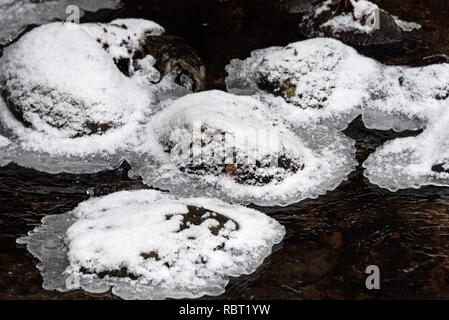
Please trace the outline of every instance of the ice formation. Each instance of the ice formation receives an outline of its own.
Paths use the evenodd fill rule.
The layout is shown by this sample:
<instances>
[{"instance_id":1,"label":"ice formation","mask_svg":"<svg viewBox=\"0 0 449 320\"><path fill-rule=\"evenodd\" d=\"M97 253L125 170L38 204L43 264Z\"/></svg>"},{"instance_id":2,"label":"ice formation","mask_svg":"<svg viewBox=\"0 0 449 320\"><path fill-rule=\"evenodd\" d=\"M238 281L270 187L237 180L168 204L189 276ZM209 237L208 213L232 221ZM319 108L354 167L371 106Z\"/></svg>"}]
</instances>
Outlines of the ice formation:
<instances>
[{"instance_id":1,"label":"ice formation","mask_svg":"<svg viewBox=\"0 0 449 320\"><path fill-rule=\"evenodd\" d=\"M448 184L449 155L445 155L444 133L435 128L443 127L445 115L448 109L449 89L449 64L436 64L423 67L385 66L371 59L360 56L356 51L336 40L324 38L318 38L291 44L283 48L275 47L255 51L245 60L233 60L226 68L229 74L226 80L229 92L252 95L267 104L271 112L284 118L286 122L294 126L316 123L341 130L346 127L352 119L361 114L365 125L369 128L384 130L392 129L396 131L426 129L423 134L415 138L410 138L389 142L370 157L365 164L366 174L372 182L393 190L426 184ZM425 152L430 152L432 156L425 156Z\"/></svg>"},{"instance_id":2,"label":"ice formation","mask_svg":"<svg viewBox=\"0 0 449 320\"><path fill-rule=\"evenodd\" d=\"M6 48L0 62L0 87L5 100L0 102L0 121L3 125L4 134L17 145L14 151L0 155L0 165L14 160L19 164L50 172L88 172L111 168L124 158L135 139L137 129L153 111L158 99L166 92L171 91L173 96L183 95L188 91L166 79L154 85L153 80L160 78L159 72L153 67L154 61L149 54L143 57L136 55L140 42L148 35L157 36L165 31L162 27L151 21L136 19L124 19L105 24L84 24L52 23L34 29L23 36L20 40ZM123 59L129 63L123 64Z\"/></svg>"},{"instance_id":3,"label":"ice formation","mask_svg":"<svg viewBox=\"0 0 449 320\"><path fill-rule=\"evenodd\" d=\"M195 198L179 199L167 194L151 190L135 191L124 191L85 201L69 213L44 217L41 225L26 237L18 239L18 243L27 244L28 250L41 261L39 268L44 279L43 288L50 290L67 291L81 288L91 293L103 293L112 288L114 294L125 299L195 298L205 295L218 295L223 293L230 277L253 273L271 253L273 246L281 241L285 233L284 226L258 211L241 206L228 204L215 199Z\"/></svg>"},{"instance_id":4,"label":"ice formation","mask_svg":"<svg viewBox=\"0 0 449 320\"><path fill-rule=\"evenodd\" d=\"M373 60L360 55L352 48L336 40L328 38L317 38L290 44L285 47L274 47L253 51L250 57L245 60L234 59L226 68L228 75L226 82L228 90L233 93L254 95L268 103L273 111L281 115L290 122L299 123L323 122L338 129L343 129L360 113L360 109L365 101L369 99L368 87L370 82L370 78L379 73L381 69L381 65Z\"/></svg>"},{"instance_id":5,"label":"ice formation","mask_svg":"<svg viewBox=\"0 0 449 320\"><path fill-rule=\"evenodd\" d=\"M142 155L146 154L149 158L134 167L131 174L142 176L146 184L184 196L192 196L205 195L239 203L254 203L260 205L285 205L322 194L334 188L345 179L355 166L353 141L337 131L324 126L311 123L290 128L261 101L252 97L238 96L219 91L209 91L187 95L176 100L153 117L150 121L146 133L141 137L145 142L137 149Z\"/></svg>"},{"instance_id":6,"label":"ice formation","mask_svg":"<svg viewBox=\"0 0 449 320\"><path fill-rule=\"evenodd\" d=\"M70 15L65 11L69 5L74 5L78 6L83 14L82 10L94 12L100 9L107 8L116 9L119 5L121 0L60 0L56 1L52 0L42 0L38 1L32 0L0 0L0 46L6 45L16 38L30 25L39 25L44 24L56 19L64 20Z\"/></svg>"},{"instance_id":7,"label":"ice formation","mask_svg":"<svg viewBox=\"0 0 449 320\"><path fill-rule=\"evenodd\" d=\"M367 108L363 116L366 125L380 129L413 130L424 128L423 132L417 136L390 141L381 147L364 162L365 174L371 182L393 191L400 189L412 187L416 188L425 185L432 185L449 186L449 157L448 148L449 137L447 133L447 127L449 123L449 64L440 64L417 68L391 67L386 70L386 79L380 91L373 92L371 108Z\"/></svg>"},{"instance_id":8,"label":"ice formation","mask_svg":"<svg viewBox=\"0 0 449 320\"><path fill-rule=\"evenodd\" d=\"M449 64L435 64L427 66L414 68L398 66L385 66L381 73L372 77L369 86L369 91L370 95L363 112L363 119L366 127L384 130L393 129L397 131L422 129L428 123L436 121L441 115L440 111L447 109L448 105L449 91Z\"/></svg>"}]
</instances>

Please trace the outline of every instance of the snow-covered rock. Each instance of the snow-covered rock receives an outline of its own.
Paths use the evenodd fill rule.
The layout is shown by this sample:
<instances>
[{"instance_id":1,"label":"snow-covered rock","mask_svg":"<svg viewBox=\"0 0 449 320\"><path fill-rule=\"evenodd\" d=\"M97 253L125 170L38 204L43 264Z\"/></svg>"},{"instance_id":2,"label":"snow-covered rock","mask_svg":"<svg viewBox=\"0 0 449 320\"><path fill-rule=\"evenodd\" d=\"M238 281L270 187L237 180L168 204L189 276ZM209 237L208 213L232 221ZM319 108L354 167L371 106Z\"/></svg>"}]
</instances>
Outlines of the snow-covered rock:
<instances>
[{"instance_id":1,"label":"snow-covered rock","mask_svg":"<svg viewBox=\"0 0 449 320\"><path fill-rule=\"evenodd\" d=\"M444 131L435 128L444 128L449 110L449 64L436 64L423 67L385 66L371 59L360 56L356 51L336 40L324 38L318 38L291 44L283 48L275 47L255 51L245 60L233 60L226 68L229 74L226 80L229 91L238 94L248 94L264 102L268 107L271 113L277 115L293 126L317 123L340 130L346 127L352 119L361 114L364 122L368 128L399 131L425 129L423 134L415 138L401 139L389 142L372 155L365 163L367 177L372 182L393 190L428 184L449 184L447 178L449 164L444 137ZM430 152L431 156L425 156Z\"/></svg>"},{"instance_id":2,"label":"snow-covered rock","mask_svg":"<svg viewBox=\"0 0 449 320\"><path fill-rule=\"evenodd\" d=\"M163 77L155 67L156 60L149 54L138 54L147 36L156 37L165 32L162 27L151 21L139 19L119 19L106 24L91 23L78 25L69 23L51 23L34 29L23 36L20 40L6 48L0 62L0 90L5 100L0 99L0 122L4 129L4 135L18 146L13 151L0 155L0 165L13 161L21 165L54 173L63 171L72 172L93 172L112 168L125 158L132 158L130 145L136 142L138 129L154 111L159 100L182 96L190 91L173 82L171 76Z\"/></svg>"},{"instance_id":3,"label":"snow-covered rock","mask_svg":"<svg viewBox=\"0 0 449 320\"><path fill-rule=\"evenodd\" d=\"M265 205L285 205L322 194L334 188L345 179L355 166L353 141L337 131L324 126L313 124L299 125L291 129L261 101L251 97L239 96L219 91L208 91L188 95L178 99L154 116L149 123L146 133L140 136L145 142L137 148L139 154L146 154L149 158L133 168L132 174L143 177L144 182L151 186L170 191L183 196L192 196L205 195L235 202Z\"/></svg>"},{"instance_id":4,"label":"snow-covered rock","mask_svg":"<svg viewBox=\"0 0 449 320\"><path fill-rule=\"evenodd\" d=\"M331 126L342 129L360 113L364 102L369 99L368 86L373 75L377 77L381 70L381 65L373 60L360 55L352 48L336 40L328 38L318 38L289 44L285 47L274 47L253 51L250 57L244 60L234 59L226 68L228 75L226 82L228 90L233 93L254 95L268 103L273 110L289 121L297 123L326 121Z\"/></svg>"},{"instance_id":5,"label":"snow-covered rock","mask_svg":"<svg viewBox=\"0 0 449 320\"><path fill-rule=\"evenodd\" d=\"M422 28L418 23L403 21L396 17L381 9L375 3L365 0L351 1L349 10L342 10L344 4L339 4L338 7L332 5L332 0L319 2L314 4L314 9L304 13L299 28L300 32L309 37L322 36L334 37L348 44L359 47L375 45L382 45L400 41L403 39L403 32L409 32Z\"/></svg>"},{"instance_id":6,"label":"snow-covered rock","mask_svg":"<svg viewBox=\"0 0 449 320\"><path fill-rule=\"evenodd\" d=\"M99 293L108 291L111 287L114 294L127 299L196 298L205 295L218 295L223 293L230 277L253 273L271 253L273 246L281 241L285 233L284 226L258 211L241 206L228 204L215 199L195 198L179 199L165 193L151 190L124 191L85 201L69 213L45 217L41 225L26 237L18 239L18 243L27 244L28 250L42 262L39 266L44 280L43 287L49 290L67 291L81 288L88 292Z\"/></svg>"}]
</instances>

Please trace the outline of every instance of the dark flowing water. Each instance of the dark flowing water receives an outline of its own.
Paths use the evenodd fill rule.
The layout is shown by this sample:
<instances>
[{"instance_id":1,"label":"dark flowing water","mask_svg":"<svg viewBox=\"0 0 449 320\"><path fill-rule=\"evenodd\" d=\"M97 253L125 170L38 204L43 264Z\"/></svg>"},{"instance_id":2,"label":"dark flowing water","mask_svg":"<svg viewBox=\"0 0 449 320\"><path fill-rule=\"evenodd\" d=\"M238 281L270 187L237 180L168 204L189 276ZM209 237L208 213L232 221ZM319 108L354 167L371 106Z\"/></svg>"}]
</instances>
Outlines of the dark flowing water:
<instances>
[{"instance_id":1,"label":"dark flowing water","mask_svg":"<svg viewBox=\"0 0 449 320\"><path fill-rule=\"evenodd\" d=\"M371 184L363 176L363 170L360 166L338 188L314 200L308 200L283 208L257 208L281 222L287 229L287 236L255 274L231 280L221 299L346 299L449 298L449 188L429 187L404 190L394 193ZM120 190L145 188L141 181L127 178L128 167L126 163L116 170L91 175L47 174L19 167L13 164L0 168L0 299L115 299L111 294L93 295L79 291L63 294L41 289L42 280L36 266L37 261L23 248L16 245L15 240L39 224L42 217L49 214L61 214L73 208L91 194L101 195ZM182 36L198 49L208 68L208 88L224 88L225 66L231 58L244 58L254 49L275 45L283 45L303 38L296 32L298 17L280 12L278 3L282 0L230 0L222 3L217 0L181 0L143 1L127 1L122 9L115 11L106 10L85 16L85 21L107 21L117 17L141 17L151 19L163 25L169 33ZM387 0L374 2L404 20L415 21L423 25L423 30L409 36L401 46L363 49L363 53L389 64L423 65L423 57L438 53L449 53L449 1ZM361 164L371 152L386 141L397 137L418 134L412 132L398 133L366 129L360 119L356 119L344 133L357 141L357 158ZM365 267L373 264L379 266L381 271L381 290L368 291L365 287Z\"/></svg>"}]
</instances>

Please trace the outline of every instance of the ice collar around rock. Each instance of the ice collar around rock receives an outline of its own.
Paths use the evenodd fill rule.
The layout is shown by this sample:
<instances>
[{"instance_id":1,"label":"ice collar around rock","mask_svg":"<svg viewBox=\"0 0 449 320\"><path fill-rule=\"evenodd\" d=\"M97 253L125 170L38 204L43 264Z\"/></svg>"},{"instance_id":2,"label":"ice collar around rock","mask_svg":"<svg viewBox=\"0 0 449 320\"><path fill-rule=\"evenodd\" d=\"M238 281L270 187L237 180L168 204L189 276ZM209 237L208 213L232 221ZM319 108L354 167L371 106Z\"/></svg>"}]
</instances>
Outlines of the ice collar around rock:
<instances>
[{"instance_id":1,"label":"ice collar around rock","mask_svg":"<svg viewBox=\"0 0 449 320\"><path fill-rule=\"evenodd\" d=\"M124 299L196 298L206 295L214 296L223 293L230 277L253 273L271 253L273 246L281 241L285 233L284 227L259 211L213 199L197 198L178 198L153 190L117 192L103 197L90 199L80 204L72 211L65 214L45 217L40 225L26 237L18 239L18 243L26 244L29 251L42 262L39 267L43 277L43 287L48 290L57 290L63 292L80 289L93 293L104 293L112 289L112 293Z\"/></svg>"},{"instance_id":2,"label":"ice collar around rock","mask_svg":"<svg viewBox=\"0 0 449 320\"><path fill-rule=\"evenodd\" d=\"M239 96L219 91L208 91L188 95L173 102L152 118L147 128L147 132L141 135L144 142L138 148L140 154L149 158L131 169L130 175L141 176L146 184L184 196L192 196L205 195L239 203L252 203L260 205L286 205L308 198L313 198L334 188L352 171L355 165L353 141L339 132L328 127L311 123L291 129L277 114L268 109L265 103L253 97Z\"/></svg>"}]
</instances>

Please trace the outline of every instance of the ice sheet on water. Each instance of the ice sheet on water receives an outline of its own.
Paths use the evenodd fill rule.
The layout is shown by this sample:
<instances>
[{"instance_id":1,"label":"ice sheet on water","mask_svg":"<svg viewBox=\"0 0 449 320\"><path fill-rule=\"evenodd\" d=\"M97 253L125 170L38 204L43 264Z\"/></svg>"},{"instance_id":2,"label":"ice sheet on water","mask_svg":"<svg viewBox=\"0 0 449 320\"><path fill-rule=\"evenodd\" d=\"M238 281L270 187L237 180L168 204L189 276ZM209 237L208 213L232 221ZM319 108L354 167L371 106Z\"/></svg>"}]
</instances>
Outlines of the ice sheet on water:
<instances>
[{"instance_id":1,"label":"ice sheet on water","mask_svg":"<svg viewBox=\"0 0 449 320\"><path fill-rule=\"evenodd\" d=\"M18 243L27 244L28 250L42 262L38 266L44 279L43 288L50 290L67 291L81 288L88 292L99 293L108 291L111 287L114 294L126 299L195 298L205 295L218 295L223 293L230 277L253 273L271 253L273 246L281 241L285 233L284 227L261 212L238 205L232 205L218 200L201 198L178 198L153 190L124 191L85 201L69 213L45 217L40 225L26 237L18 239Z\"/></svg>"},{"instance_id":2,"label":"ice sheet on water","mask_svg":"<svg viewBox=\"0 0 449 320\"><path fill-rule=\"evenodd\" d=\"M326 38L317 38L290 44L285 47L274 47L253 51L250 57L244 60L233 59L226 69L228 75L226 82L228 90L233 93L254 95L265 102L275 111L289 121L297 123L323 122L338 129L343 129L356 117L360 114L364 101L369 99L368 85L371 78L381 72L381 65L373 60L360 55L352 48L337 40Z\"/></svg>"},{"instance_id":3,"label":"ice sheet on water","mask_svg":"<svg viewBox=\"0 0 449 320\"><path fill-rule=\"evenodd\" d=\"M54 173L64 171L78 173L109 169L116 165L125 157L132 158L129 154L130 146L135 142L137 129L154 110L159 95L168 90L175 96L185 94L184 90L165 77L158 85L151 83L154 77L160 77L150 56L146 57L146 64L134 70L136 63L132 63L127 76L116 67L117 59L131 59L146 34L159 35L165 30L154 22L138 19L113 20L110 24L83 24L79 26L71 24L53 23L36 28L25 35L17 42L6 48L0 62L0 81L2 93L12 107L8 108L0 98L0 118L3 134L17 146L0 155L0 165L13 161L19 164ZM16 119L23 118L23 122Z\"/></svg>"},{"instance_id":4,"label":"ice sheet on water","mask_svg":"<svg viewBox=\"0 0 449 320\"><path fill-rule=\"evenodd\" d=\"M30 25L41 25L56 20L64 20L70 15L66 13L66 8L70 5L76 5L82 10L94 12L100 9L107 8L113 9L118 8L121 0L60 0L56 1L52 0L42 0L38 1L30 0L0 0L0 46L6 45L16 38Z\"/></svg>"},{"instance_id":5,"label":"ice sheet on water","mask_svg":"<svg viewBox=\"0 0 449 320\"><path fill-rule=\"evenodd\" d=\"M285 205L300 201L306 198L314 198L338 186L355 167L354 152L354 142L338 131L325 126L312 123L289 127L261 101L252 97L238 96L219 91L210 91L188 95L180 98L154 116L150 121L146 132L140 136L145 142L136 149L141 155L148 155L146 159L132 168L131 174L143 177L143 181L149 185L183 196L196 196L201 195L219 198L228 201L243 203L254 203L260 205Z\"/></svg>"}]
</instances>

